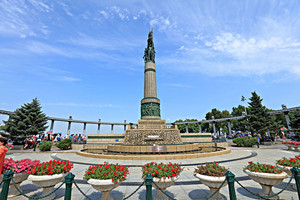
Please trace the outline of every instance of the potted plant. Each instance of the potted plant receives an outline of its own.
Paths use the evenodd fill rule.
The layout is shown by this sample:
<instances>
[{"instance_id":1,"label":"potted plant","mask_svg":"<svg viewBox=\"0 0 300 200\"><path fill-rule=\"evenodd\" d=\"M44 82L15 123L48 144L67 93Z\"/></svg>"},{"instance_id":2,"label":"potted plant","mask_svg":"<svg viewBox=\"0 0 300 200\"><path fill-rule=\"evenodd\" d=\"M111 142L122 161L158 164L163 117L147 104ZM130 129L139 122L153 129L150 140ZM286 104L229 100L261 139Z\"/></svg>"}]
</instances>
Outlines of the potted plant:
<instances>
[{"instance_id":1,"label":"potted plant","mask_svg":"<svg viewBox=\"0 0 300 200\"><path fill-rule=\"evenodd\" d=\"M224 198L221 196L219 191L217 192L217 190L222 184L225 180L225 182L222 187L224 187L227 185L225 174L228 170L224 166L220 166L218 163L214 162L212 163L206 163L206 165L202 165L197 167L194 172L194 176L198 178L203 184L209 187L210 191L210 192L209 196L216 192L216 193L217 194L213 195L210 199L216 200L220 200Z\"/></svg>"},{"instance_id":2,"label":"potted plant","mask_svg":"<svg viewBox=\"0 0 300 200\"><path fill-rule=\"evenodd\" d=\"M113 199L110 194L111 190L119 186L122 181L125 181L129 172L128 167L123 166L118 164L111 164L107 162L104 162L104 164L97 165L91 166L86 170L84 175L84 179L88 181L88 183L92 185L93 188L102 193L102 199L104 200L108 200Z\"/></svg>"},{"instance_id":3,"label":"potted plant","mask_svg":"<svg viewBox=\"0 0 300 200\"><path fill-rule=\"evenodd\" d=\"M288 148L288 150L292 150L292 146L297 152L298 150L299 145L300 147L300 142L294 141L283 141L282 144L286 145Z\"/></svg>"},{"instance_id":4,"label":"potted plant","mask_svg":"<svg viewBox=\"0 0 300 200\"><path fill-rule=\"evenodd\" d=\"M72 143L72 139L65 139L60 141L56 144L56 148L57 147L60 149L64 150L71 149Z\"/></svg>"},{"instance_id":5,"label":"potted plant","mask_svg":"<svg viewBox=\"0 0 300 200\"><path fill-rule=\"evenodd\" d=\"M183 169L181 167L179 163L171 163L171 162L167 164L161 163L152 162L145 164L142 168L143 178L145 178L147 174L151 174L153 178L153 182L155 182L154 186L157 190L156 198L159 199L164 199L166 198L165 194L163 194L167 188L174 184L174 183L178 178L180 174ZM162 191L159 190L156 186L157 185Z\"/></svg>"},{"instance_id":6,"label":"potted plant","mask_svg":"<svg viewBox=\"0 0 300 200\"><path fill-rule=\"evenodd\" d=\"M53 192L54 188L54 186L62 180L72 168L73 164L68 161L67 161L50 160L50 161L37 164L29 171L30 176L29 174L28 180L32 181L34 185L38 186L43 188L43 192L41 196L44 196L49 194ZM54 199L56 195L54 193L46 197L42 199Z\"/></svg>"},{"instance_id":7,"label":"potted plant","mask_svg":"<svg viewBox=\"0 0 300 200\"><path fill-rule=\"evenodd\" d=\"M280 169L275 166L267 164L263 164L250 162L249 163L244 169L244 172L252 179L260 184L262 188L261 192L259 194L262 196L266 196L273 195L272 187L281 183L284 179L288 177L286 173L281 169ZM278 195L277 197L274 197L274 199L279 199Z\"/></svg>"},{"instance_id":8,"label":"potted plant","mask_svg":"<svg viewBox=\"0 0 300 200\"><path fill-rule=\"evenodd\" d=\"M290 176L292 176L291 168L296 167L300 168L300 157L299 155L292 158L288 158L288 159L284 157L281 159L276 161L276 166L281 169L285 172ZM293 189L297 189L295 184L291 184L291 185Z\"/></svg>"},{"instance_id":9,"label":"potted plant","mask_svg":"<svg viewBox=\"0 0 300 200\"><path fill-rule=\"evenodd\" d=\"M3 172L0 177L0 178L2 182L3 177L3 173L8 172L6 171L10 170L14 172L13 179L15 183L16 187L14 186L12 182L10 182L10 187L9 191L8 196L11 197L18 195L19 195L19 193L16 188L17 186L19 190L22 191L20 187L19 187L22 182L27 179L29 175L28 171L32 169L31 168L41 162L38 160L34 160L26 159L18 160L14 160L11 158L6 158L4 162L3 168Z\"/></svg>"}]
</instances>

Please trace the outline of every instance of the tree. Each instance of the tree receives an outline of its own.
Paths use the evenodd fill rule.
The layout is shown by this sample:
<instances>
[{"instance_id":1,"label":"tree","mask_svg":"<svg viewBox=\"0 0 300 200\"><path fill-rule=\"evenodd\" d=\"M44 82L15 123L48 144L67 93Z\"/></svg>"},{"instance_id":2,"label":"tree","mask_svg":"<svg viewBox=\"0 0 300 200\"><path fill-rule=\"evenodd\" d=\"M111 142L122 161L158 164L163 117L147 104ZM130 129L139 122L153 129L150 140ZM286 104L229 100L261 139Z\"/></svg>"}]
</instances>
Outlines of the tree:
<instances>
[{"instance_id":1,"label":"tree","mask_svg":"<svg viewBox=\"0 0 300 200\"><path fill-rule=\"evenodd\" d=\"M249 112L247 116L248 121L247 122L249 129L252 133L253 134L254 132L259 133L262 135L266 131L272 126L272 119L270 115L269 113L268 115L267 109L266 107L262 105L262 100L258 94L254 91L253 93L252 91L252 97L250 97L250 102L248 102L249 106Z\"/></svg>"},{"instance_id":2,"label":"tree","mask_svg":"<svg viewBox=\"0 0 300 200\"><path fill-rule=\"evenodd\" d=\"M237 131L246 131L246 120L244 117L243 119L237 120L233 120L231 121L233 129ZM245 111L245 106L241 105L238 105L238 107L233 107L232 110L231 115L234 117L242 116ZM247 112L248 114L249 112L249 108L246 108Z\"/></svg>"},{"instance_id":3,"label":"tree","mask_svg":"<svg viewBox=\"0 0 300 200\"><path fill-rule=\"evenodd\" d=\"M212 118L213 115L215 119L226 118L230 118L231 116L229 112L230 111L225 110L221 111L215 108L213 108L210 112L206 113L206 117L205 115L206 120L211 120ZM217 122L215 123L216 129L216 130L220 132L221 129L228 133L228 129L226 120L221 122ZM209 126L210 132L213 132L212 126Z\"/></svg>"},{"instance_id":4,"label":"tree","mask_svg":"<svg viewBox=\"0 0 300 200\"><path fill-rule=\"evenodd\" d=\"M40 102L39 102L36 97L31 103L26 103L19 108L15 110L15 112L8 117L10 118L6 121L2 121L5 123L4 130L10 134L10 138L15 139L15 138L22 139L32 135L42 134L47 128L46 123L47 125L47 119L46 115L42 112Z\"/></svg>"},{"instance_id":5,"label":"tree","mask_svg":"<svg viewBox=\"0 0 300 200\"><path fill-rule=\"evenodd\" d=\"M296 135L298 135L299 138L300 134L300 109L297 109L293 114L293 118L291 120L289 125L290 125L293 131Z\"/></svg>"},{"instance_id":6,"label":"tree","mask_svg":"<svg viewBox=\"0 0 300 200\"><path fill-rule=\"evenodd\" d=\"M194 124L188 124L188 132L191 133L198 133L199 131L199 125L196 123L192 123ZM179 126L178 124L178 128L180 132L181 133L185 133L186 131L186 125L184 124L180 124ZM177 120L173 123L180 122L184 122L195 121L199 121L196 119L187 119L183 121L184 120L178 119L180 120Z\"/></svg>"}]
</instances>

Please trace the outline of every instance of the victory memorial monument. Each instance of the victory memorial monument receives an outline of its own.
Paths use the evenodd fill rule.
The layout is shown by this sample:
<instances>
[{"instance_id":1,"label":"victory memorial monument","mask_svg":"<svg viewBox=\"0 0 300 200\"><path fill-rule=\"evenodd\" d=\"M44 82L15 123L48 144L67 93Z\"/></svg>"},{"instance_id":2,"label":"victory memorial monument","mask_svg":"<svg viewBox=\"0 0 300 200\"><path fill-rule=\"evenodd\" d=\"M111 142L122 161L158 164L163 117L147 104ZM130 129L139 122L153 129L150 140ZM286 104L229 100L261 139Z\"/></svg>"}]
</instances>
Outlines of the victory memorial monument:
<instances>
[{"instance_id":1,"label":"victory memorial monument","mask_svg":"<svg viewBox=\"0 0 300 200\"><path fill-rule=\"evenodd\" d=\"M138 120L138 129L128 129L125 134L125 138L124 143L127 144L136 144L134 145L143 144L182 144L180 133L176 125L169 128L166 127L166 120L161 120L160 101L157 97L156 76L155 55L155 51L153 39L153 29L148 33L147 48L145 48L143 59L145 64L144 71L144 97L141 101L141 120Z\"/></svg>"}]
</instances>

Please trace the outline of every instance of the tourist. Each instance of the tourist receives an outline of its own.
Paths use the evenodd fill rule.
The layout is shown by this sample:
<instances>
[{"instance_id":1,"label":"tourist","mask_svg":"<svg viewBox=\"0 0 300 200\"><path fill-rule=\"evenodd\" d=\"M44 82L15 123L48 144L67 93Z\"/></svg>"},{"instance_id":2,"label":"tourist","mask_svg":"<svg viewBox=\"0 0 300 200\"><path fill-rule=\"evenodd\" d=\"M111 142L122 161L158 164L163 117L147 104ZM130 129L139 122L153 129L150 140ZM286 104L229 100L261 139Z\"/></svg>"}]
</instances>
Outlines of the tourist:
<instances>
[{"instance_id":1,"label":"tourist","mask_svg":"<svg viewBox=\"0 0 300 200\"><path fill-rule=\"evenodd\" d=\"M9 150L5 147L7 144L8 139L4 137L1 137L0 140L0 174L2 173L4 162L6 154L6 152Z\"/></svg>"}]
</instances>

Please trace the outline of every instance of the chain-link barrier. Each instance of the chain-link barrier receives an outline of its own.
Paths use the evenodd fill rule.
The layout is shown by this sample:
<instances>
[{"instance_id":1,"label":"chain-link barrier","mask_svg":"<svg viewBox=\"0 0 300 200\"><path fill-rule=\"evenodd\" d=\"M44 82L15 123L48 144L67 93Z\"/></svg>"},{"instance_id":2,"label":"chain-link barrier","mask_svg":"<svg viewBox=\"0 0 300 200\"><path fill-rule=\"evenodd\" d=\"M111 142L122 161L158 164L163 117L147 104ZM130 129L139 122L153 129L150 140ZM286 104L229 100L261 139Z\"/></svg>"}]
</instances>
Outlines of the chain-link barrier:
<instances>
[{"instance_id":1,"label":"chain-link barrier","mask_svg":"<svg viewBox=\"0 0 300 200\"><path fill-rule=\"evenodd\" d=\"M153 181L153 182L157 189L158 189L171 200L177 200L175 199L170 196L164 191Z\"/></svg>"},{"instance_id":2,"label":"chain-link barrier","mask_svg":"<svg viewBox=\"0 0 300 200\"><path fill-rule=\"evenodd\" d=\"M62 182L60 186L55 189L50 193L44 196L36 197L29 196L24 193L17 187L14 181L14 179L12 179L12 182L14 186L20 194L20 195L24 196L29 199L42 199L47 197L51 195L57 191L58 189L62 187L62 185L66 182L64 181Z\"/></svg>"},{"instance_id":3,"label":"chain-link barrier","mask_svg":"<svg viewBox=\"0 0 300 200\"><path fill-rule=\"evenodd\" d=\"M3 179L0 183L0 188L3 182Z\"/></svg>"},{"instance_id":4,"label":"chain-link barrier","mask_svg":"<svg viewBox=\"0 0 300 200\"><path fill-rule=\"evenodd\" d=\"M145 180L144 182L140 184L136 190L129 195L122 200L125 200L129 198L139 190L145 183Z\"/></svg>"},{"instance_id":5,"label":"chain-link barrier","mask_svg":"<svg viewBox=\"0 0 300 200\"><path fill-rule=\"evenodd\" d=\"M204 199L207 200L215 195L223 186L227 180L225 179L223 182L216 191Z\"/></svg>"},{"instance_id":6,"label":"chain-link barrier","mask_svg":"<svg viewBox=\"0 0 300 200\"><path fill-rule=\"evenodd\" d=\"M258 194L254 193L253 192L249 190L245 187L238 181L235 179L235 180L238 184L239 185L248 192L253 195L262 199L267 199L277 196L281 193L286 189L288 185L290 185L291 182L293 178L293 176L291 176L290 180L288 182L282 190L272 195L268 196L262 196Z\"/></svg>"},{"instance_id":7,"label":"chain-link barrier","mask_svg":"<svg viewBox=\"0 0 300 200\"><path fill-rule=\"evenodd\" d=\"M92 199L85 194L80 188L74 180L73 182L74 184L79 191L83 196L89 200L94 200Z\"/></svg>"}]
</instances>

